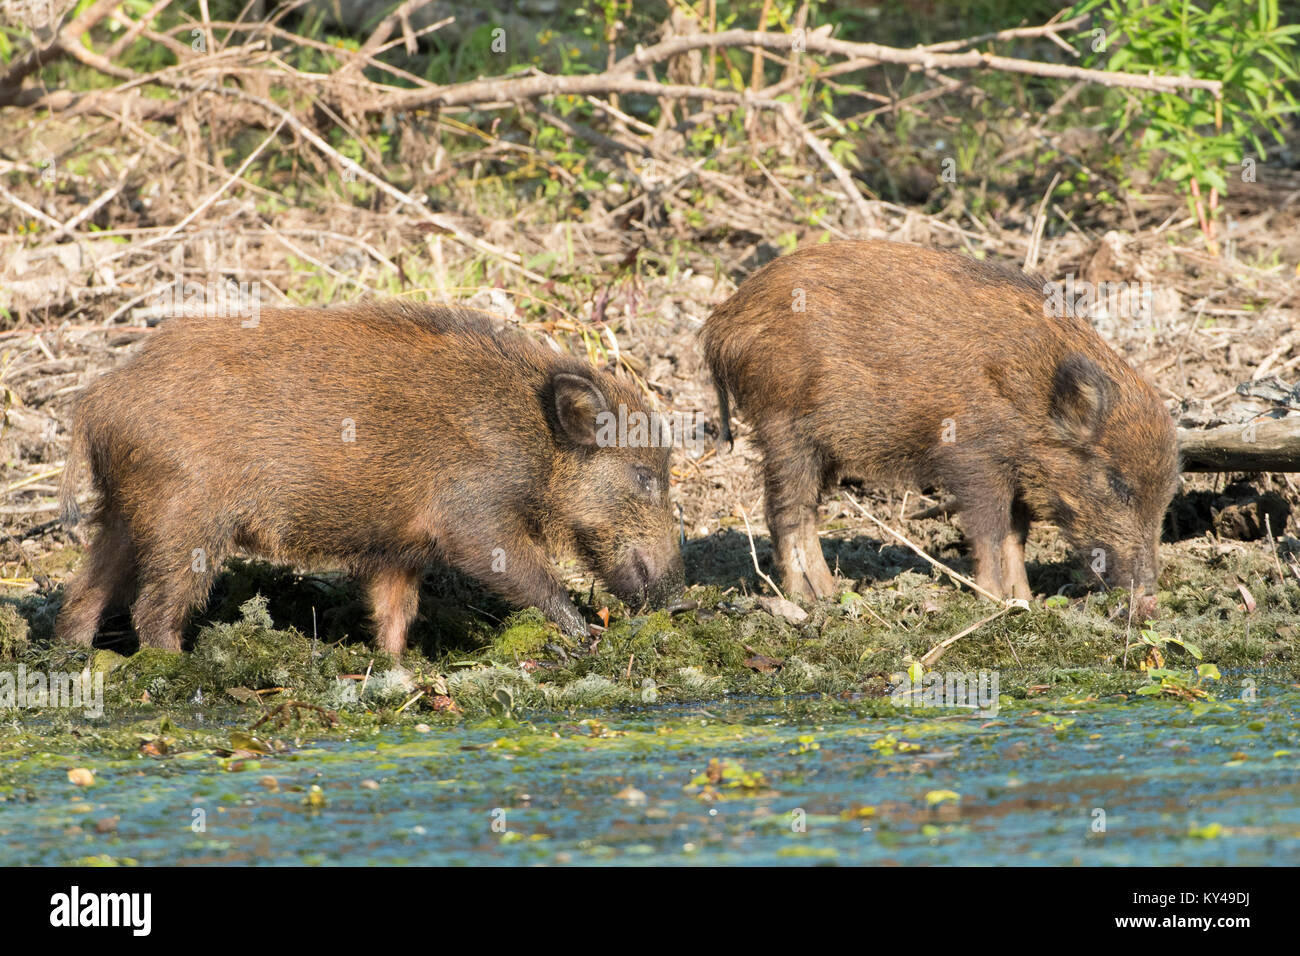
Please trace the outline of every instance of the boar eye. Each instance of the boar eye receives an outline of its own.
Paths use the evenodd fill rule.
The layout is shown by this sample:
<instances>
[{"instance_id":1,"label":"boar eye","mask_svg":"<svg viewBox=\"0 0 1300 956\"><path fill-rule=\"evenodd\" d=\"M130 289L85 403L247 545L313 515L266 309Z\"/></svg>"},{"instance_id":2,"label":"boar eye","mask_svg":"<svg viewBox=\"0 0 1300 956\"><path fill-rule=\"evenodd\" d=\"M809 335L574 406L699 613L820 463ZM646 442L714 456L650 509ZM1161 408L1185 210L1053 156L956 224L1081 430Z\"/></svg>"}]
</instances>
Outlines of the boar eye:
<instances>
[{"instance_id":1,"label":"boar eye","mask_svg":"<svg viewBox=\"0 0 1300 956\"><path fill-rule=\"evenodd\" d=\"M656 477L650 469L642 467L636 467L635 472L636 477L640 490L647 495L652 495L656 492L658 483Z\"/></svg>"},{"instance_id":2,"label":"boar eye","mask_svg":"<svg viewBox=\"0 0 1300 956\"><path fill-rule=\"evenodd\" d=\"M1118 498L1125 504L1131 503L1133 496L1133 492L1130 486L1122 479L1118 473L1114 471L1109 471L1108 476L1109 482L1111 489Z\"/></svg>"}]
</instances>

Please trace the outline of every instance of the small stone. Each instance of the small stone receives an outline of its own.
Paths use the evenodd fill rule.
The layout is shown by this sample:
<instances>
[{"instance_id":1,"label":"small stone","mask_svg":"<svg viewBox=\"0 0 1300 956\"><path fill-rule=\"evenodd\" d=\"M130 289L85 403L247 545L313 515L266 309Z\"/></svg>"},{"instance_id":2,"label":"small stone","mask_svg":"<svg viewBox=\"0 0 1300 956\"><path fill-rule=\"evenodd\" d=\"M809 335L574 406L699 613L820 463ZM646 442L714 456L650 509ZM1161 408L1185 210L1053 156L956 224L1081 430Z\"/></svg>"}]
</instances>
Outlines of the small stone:
<instances>
[{"instance_id":1,"label":"small stone","mask_svg":"<svg viewBox=\"0 0 1300 956\"><path fill-rule=\"evenodd\" d=\"M780 617L795 624L801 623L808 618L807 612L789 600L777 597L760 597L757 603L761 608L774 616Z\"/></svg>"},{"instance_id":2,"label":"small stone","mask_svg":"<svg viewBox=\"0 0 1300 956\"><path fill-rule=\"evenodd\" d=\"M95 777L93 771L85 768L76 768L69 770L67 775L69 782L77 786L86 787L95 784Z\"/></svg>"}]
</instances>

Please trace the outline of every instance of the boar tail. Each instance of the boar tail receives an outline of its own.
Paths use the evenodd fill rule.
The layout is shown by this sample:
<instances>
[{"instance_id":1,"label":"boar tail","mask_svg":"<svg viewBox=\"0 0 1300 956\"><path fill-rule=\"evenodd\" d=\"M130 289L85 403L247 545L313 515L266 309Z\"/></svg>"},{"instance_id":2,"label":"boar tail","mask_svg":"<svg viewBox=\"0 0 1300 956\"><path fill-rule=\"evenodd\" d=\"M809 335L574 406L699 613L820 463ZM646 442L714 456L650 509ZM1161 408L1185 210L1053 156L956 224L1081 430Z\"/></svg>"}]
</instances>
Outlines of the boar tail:
<instances>
[{"instance_id":1,"label":"boar tail","mask_svg":"<svg viewBox=\"0 0 1300 956\"><path fill-rule=\"evenodd\" d=\"M82 482L88 460L88 452L85 432L79 428L74 431L73 439L66 459L59 490L60 521L67 528L72 528L81 521L82 514L76 498L78 487Z\"/></svg>"},{"instance_id":2,"label":"boar tail","mask_svg":"<svg viewBox=\"0 0 1300 956\"><path fill-rule=\"evenodd\" d=\"M717 380L715 386L718 402L720 422L720 439L726 441L729 450L734 449L734 438L731 428L730 402L726 385Z\"/></svg>"}]
</instances>

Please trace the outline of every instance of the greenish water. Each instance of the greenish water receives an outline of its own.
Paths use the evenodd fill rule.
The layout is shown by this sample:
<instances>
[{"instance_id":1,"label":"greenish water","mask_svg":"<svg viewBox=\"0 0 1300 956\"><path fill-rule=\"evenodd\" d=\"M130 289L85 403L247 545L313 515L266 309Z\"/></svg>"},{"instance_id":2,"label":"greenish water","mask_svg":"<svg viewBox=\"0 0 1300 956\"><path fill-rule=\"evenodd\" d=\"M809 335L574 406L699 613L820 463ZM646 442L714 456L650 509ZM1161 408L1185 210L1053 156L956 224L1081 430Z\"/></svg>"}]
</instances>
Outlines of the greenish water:
<instances>
[{"instance_id":1,"label":"greenish water","mask_svg":"<svg viewBox=\"0 0 1300 956\"><path fill-rule=\"evenodd\" d=\"M499 719L421 728L401 726L300 740L269 740L275 754L221 756L209 748L154 756L11 749L0 755L0 864L19 864L810 864L1294 864L1300 862L1300 690L1287 686L1260 690L1256 700L1198 713L1177 701L1064 699L1012 704L991 720L940 711L912 712L819 699L751 700L605 714L584 721ZM67 776L71 767L94 770L95 784L76 787Z\"/></svg>"}]
</instances>

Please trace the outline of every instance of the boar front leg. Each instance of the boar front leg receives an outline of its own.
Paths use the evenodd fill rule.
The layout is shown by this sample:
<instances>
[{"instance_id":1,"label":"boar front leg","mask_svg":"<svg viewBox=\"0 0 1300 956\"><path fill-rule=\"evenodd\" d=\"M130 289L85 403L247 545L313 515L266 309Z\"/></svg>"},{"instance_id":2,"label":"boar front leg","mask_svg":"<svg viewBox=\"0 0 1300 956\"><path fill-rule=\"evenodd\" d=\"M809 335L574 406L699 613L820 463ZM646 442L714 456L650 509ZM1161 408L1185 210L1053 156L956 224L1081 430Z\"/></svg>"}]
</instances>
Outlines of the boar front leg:
<instances>
[{"instance_id":1,"label":"boar front leg","mask_svg":"<svg viewBox=\"0 0 1300 956\"><path fill-rule=\"evenodd\" d=\"M826 563L817 533L817 505L821 484L821 475L814 452L790 441L787 434L775 439L770 434L764 444L765 501L766 519L771 536L775 563L783 588L788 595L814 599L833 597L836 590L834 578Z\"/></svg>"},{"instance_id":2,"label":"boar front leg","mask_svg":"<svg viewBox=\"0 0 1300 956\"><path fill-rule=\"evenodd\" d=\"M1003 596L1027 600L1031 599L1032 594L1026 574L1024 546L1027 538L1030 524L1030 514L1026 505L1017 497L1013 502L1011 509L1011 529L1003 537L1001 551L1001 575Z\"/></svg>"},{"instance_id":3,"label":"boar front leg","mask_svg":"<svg viewBox=\"0 0 1300 956\"><path fill-rule=\"evenodd\" d=\"M1016 504L1013 491L989 476L985 481L970 480L945 482L957 497L967 538L973 549L976 585L998 598L1030 596L1024 568L1022 528L1027 533L1027 512L1013 514Z\"/></svg>"},{"instance_id":4,"label":"boar front leg","mask_svg":"<svg viewBox=\"0 0 1300 956\"><path fill-rule=\"evenodd\" d=\"M408 628L417 614L420 571L404 568L386 568L372 575L369 581L368 592L372 614L377 628L375 639L377 648L398 657L406 649Z\"/></svg>"},{"instance_id":5,"label":"boar front leg","mask_svg":"<svg viewBox=\"0 0 1300 956\"><path fill-rule=\"evenodd\" d=\"M516 605L537 607L567 635L583 638L590 636L588 625L553 572L546 552L523 531L514 529L493 535L489 529L470 541L444 540L443 556L454 566Z\"/></svg>"}]
</instances>

